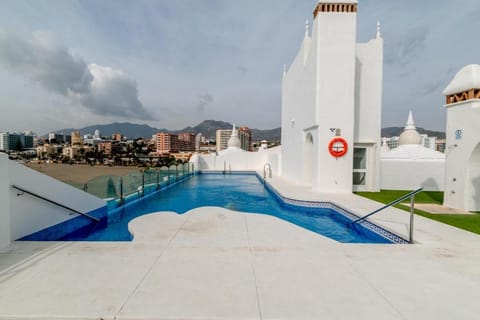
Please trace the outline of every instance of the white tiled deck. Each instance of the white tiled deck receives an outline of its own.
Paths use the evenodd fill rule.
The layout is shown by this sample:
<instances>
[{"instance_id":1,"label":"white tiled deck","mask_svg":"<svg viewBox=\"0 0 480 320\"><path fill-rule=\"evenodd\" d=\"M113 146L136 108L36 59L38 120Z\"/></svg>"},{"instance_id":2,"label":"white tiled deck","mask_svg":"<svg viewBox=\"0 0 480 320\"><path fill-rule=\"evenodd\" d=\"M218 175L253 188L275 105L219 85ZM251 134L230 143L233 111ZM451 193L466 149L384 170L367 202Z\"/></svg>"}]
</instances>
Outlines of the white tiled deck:
<instances>
[{"instance_id":1,"label":"white tiled deck","mask_svg":"<svg viewBox=\"0 0 480 320\"><path fill-rule=\"evenodd\" d=\"M15 242L9 252L0 254L0 318L59 319L333 319L478 319L480 311L480 236L469 233L416 216L415 245L375 245L341 244L271 216L239 213L220 208L203 207L182 215L171 213L152 214L135 219L129 226L136 236L134 242ZM271 183L286 196L309 200L326 200L362 214L380 206L370 201L353 195L317 195L274 178ZM384 227L407 235L408 213L394 209L390 209L373 219Z\"/></svg>"}]
</instances>

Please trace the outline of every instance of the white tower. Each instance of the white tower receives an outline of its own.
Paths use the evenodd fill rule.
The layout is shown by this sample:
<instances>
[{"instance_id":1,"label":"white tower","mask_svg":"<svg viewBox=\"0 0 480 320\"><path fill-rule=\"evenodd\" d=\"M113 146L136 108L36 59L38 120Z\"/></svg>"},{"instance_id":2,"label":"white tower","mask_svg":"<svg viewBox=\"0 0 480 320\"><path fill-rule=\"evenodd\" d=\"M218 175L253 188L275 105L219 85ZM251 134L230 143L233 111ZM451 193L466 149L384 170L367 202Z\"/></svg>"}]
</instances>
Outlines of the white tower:
<instances>
[{"instance_id":1,"label":"white tower","mask_svg":"<svg viewBox=\"0 0 480 320\"><path fill-rule=\"evenodd\" d=\"M354 181L368 181L363 190L376 190L379 184L380 131L383 47L379 25L377 29L376 38L365 44L356 44L356 22L357 0L320 0L313 13L314 17L311 34L307 23L304 39L298 54L288 70L284 72L282 96L282 141L280 174L287 180L312 187L313 191L326 192L351 192ZM347 152L338 156L331 153L332 142L341 139L343 145L347 144ZM357 169L354 165L354 154L357 163L363 167ZM334 148L343 147L333 143ZM358 153L357 146L362 148Z\"/></svg>"},{"instance_id":2,"label":"white tower","mask_svg":"<svg viewBox=\"0 0 480 320\"><path fill-rule=\"evenodd\" d=\"M458 72L443 93L446 97L447 122L446 131L446 156L444 206L467 211L480 211L480 65L467 65Z\"/></svg>"}]
</instances>

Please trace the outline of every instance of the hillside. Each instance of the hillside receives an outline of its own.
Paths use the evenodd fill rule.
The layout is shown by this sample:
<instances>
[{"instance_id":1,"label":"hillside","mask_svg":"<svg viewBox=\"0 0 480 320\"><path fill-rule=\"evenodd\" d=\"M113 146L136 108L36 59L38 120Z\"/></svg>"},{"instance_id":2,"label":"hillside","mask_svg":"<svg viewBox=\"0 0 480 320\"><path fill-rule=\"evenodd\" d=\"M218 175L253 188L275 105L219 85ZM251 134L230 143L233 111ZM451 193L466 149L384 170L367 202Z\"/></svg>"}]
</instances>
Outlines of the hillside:
<instances>
[{"instance_id":1,"label":"hillside","mask_svg":"<svg viewBox=\"0 0 480 320\"><path fill-rule=\"evenodd\" d=\"M56 130L55 133L65 133L69 134L73 131L80 131L82 135L87 134L93 134L96 129L100 130L102 136L110 136L115 133L119 133L130 138L136 138L143 137L147 138L158 132L168 132L172 133L189 132L197 134L201 133L209 139L215 139L216 129L232 129L232 124L222 121L206 120L193 127L189 126L179 130L174 130L160 129L145 125L129 123L130 122L93 125L77 129L73 128L68 128L60 130ZM266 130L252 129L253 140L256 141L265 139L271 141L280 141L280 128Z\"/></svg>"},{"instance_id":2,"label":"hillside","mask_svg":"<svg viewBox=\"0 0 480 320\"><path fill-rule=\"evenodd\" d=\"M381 132L381 136L383 137L387 137L398 136L404 131L404 127L385 127L387 128L382 128ZM428 130L420 127L416 127L417 131L421 134L426 134L431 137L436 137L439 139L444 139L445 137L445 132L436 131Z\"/></svg>"},{"instance_id":3,"label":"hillside","mask_svg":"<svg viewBox=\"0 0 480 320\"><path fill-rule=\"evenodd\" d=\"M118 132L130 138L138 138L143 137L147 138L158 132L168 132L172 133L189 132L197 134L201 133L209 139L215 139L215 134L217 129L232 129L232 124L224 121L206 120L193 127L189 126L179 130L158 129L144 124L135 124L127 122L122 123L100 124L77 129L71 128L54 131L57 133L70 133L73 131L79 131L83 134L93 134L96 129L100 130L102 136L110 136L114 133ZM253 141L267 140L272 141L280 141L281 135L281 128L275 128L266 130L256 129L251 129ZM399 136L403 131L405 127L386 127L381 130L381 136L386 137ZM418 133L434 136L440 139L445 139L445 132L434 131L425 129L417 126Z\"/></svg>"}]
</instances>

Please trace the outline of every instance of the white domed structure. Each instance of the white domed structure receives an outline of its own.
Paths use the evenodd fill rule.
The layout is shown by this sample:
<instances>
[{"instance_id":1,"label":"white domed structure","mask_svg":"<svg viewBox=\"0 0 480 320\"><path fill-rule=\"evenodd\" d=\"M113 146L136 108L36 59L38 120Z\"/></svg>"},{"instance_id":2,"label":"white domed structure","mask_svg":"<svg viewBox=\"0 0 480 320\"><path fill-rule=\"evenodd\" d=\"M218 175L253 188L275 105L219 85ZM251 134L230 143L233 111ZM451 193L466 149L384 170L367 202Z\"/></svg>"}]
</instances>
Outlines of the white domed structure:
<instances>
[{"instance_id":1,"label":"white domed structure","mask_svg":"<svg viewBox=\"0 0 480 320\"><path fill-rule=\"evenodd\" d=\"M399 145L420 145L422 141L422 139L420 135L416 129L413 119L412 113L410 110L406 126L404 132L400 135L399 140Z\"/></svg>"},{"instance_id":2,"label":"white domed structure","mask_svg":"<svg viewBox=\"0 0 480 320\"><path fill-rule=\"evenodd\" d=\"M420 135L416 130L411 110L410 112L404 132L400 135L399 142L399 147L391 150L385 147L381 147L381 188L393 190L412 190L421 187L428 191L438 191L443 190L444 182L444 176L445 154L439 152L425 147L421 144L422 140Z\"/></svg>"},{"instance_id":3,"label":"white domed structure","mask_svg":"<svg viewBox=\"0 0 480 320\"><path fill-rule=\"evenodd\" d=\"M473 88L480 88L480 65L476 64L471 64L462 68L455 76L449 84L443 91L443 95L448 96L461 93L472 89ZM455 100L450 102L456 102Z\"/></svg>"},{"instance_id":4,"label":"white domed structure","mask_svg":"<svg viewBox=\"0 0 480 320\"><path fill-rule=\"evenodd\" d=\"M238 135L238 130L237 132L236 128L234 124L233 127L231 135L227 143L227 148L219 152L220 155L224 155L228 154L241 152L245 152L245 150L241 149L241 143L240 139Z\"/></svg>"},{"instance_id":5,"label":"white domed structure","mask_svg":"<svg viewBox=\"0 0 480 320\"><path fill-rule=\"evenodd\" d=\"M232 133L227 145L228 145L228 149L241 149L241 142L238 136L238 133L235 127L235 125L233 125Z\"/></svg>"}]
</instances>

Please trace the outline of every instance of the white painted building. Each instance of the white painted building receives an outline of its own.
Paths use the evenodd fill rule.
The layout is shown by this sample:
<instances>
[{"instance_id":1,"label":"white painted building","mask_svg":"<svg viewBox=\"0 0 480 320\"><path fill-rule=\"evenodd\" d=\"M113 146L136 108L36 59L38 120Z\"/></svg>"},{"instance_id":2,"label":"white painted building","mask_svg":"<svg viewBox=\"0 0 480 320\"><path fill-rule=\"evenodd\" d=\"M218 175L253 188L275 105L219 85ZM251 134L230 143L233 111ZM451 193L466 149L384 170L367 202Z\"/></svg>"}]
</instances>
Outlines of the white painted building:
<instances>
[{"instance_id":1,"label":"white painted building","mask_svg":"<svg viewBox=\"0 0 480 320\"><path fill-rule=\"evenodd\" d=\"M229 130L231 133L227 143L227 148L217 153L204 154L194 154L189 161L194 164L195 171L196 170L232 171L261 171L268 162L273 172L279 172L279 159L280 147L268 149L266 148L260 149L256 152L250 152L246 151L241 148L241 140L235 126L233 126L233 130Z\"/></svg>"},{"instance_id":2,"label":"white painted building","mask_svg":"<svg viewBox=\"0 0 480 320\"><path fill-rule=\"evenodd\" d=\"M446 97L447 124L446 129L446 160L445 183L444 206L469 211L480 211L480 65L467 65L459 71L443 92Z\"/></svg>"},{"instance_id":3,"label":"white painted building","mask_svg":"<svg viewBox=\"0 0 480 320\"><path fill-rule=\"evenodd\" d=\"M384 140L384 144L381 149L381 189L392 190L413 190L422 187L427 191L443 191L444 186L445 154L436 151L426 147L422 143L422 136L417 132L411 111L410 111L405 129L398 139L399 147L390 150L386 144L386 137Z\"/></svg>"},{"instance_id":4,"label":"white painted building","mask_svg":"<svg viewBox=\"0 0 480 320\"><path fill-rule=\"evenodd\" d=\"M383 64L383 41L378 23L376 37L366 43L356 43L356 24L357 0L334 1L324 0L318 3L314 11L313 27L310 35L308 26L298 54L289 68L284 74L282 96L282 144L280 173L283 178L297 184L311 186L314 191L327 192L350 192L354 190L377 191L380 186L380 137ZM348 146L346 154L341 157L332 156L329 151L329 145L336 136L344 138Z\"/></svg>"}]
</instances>

